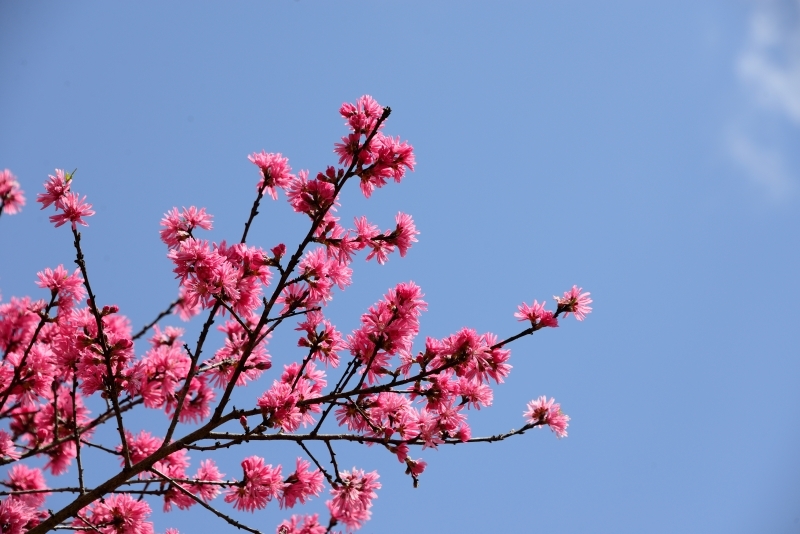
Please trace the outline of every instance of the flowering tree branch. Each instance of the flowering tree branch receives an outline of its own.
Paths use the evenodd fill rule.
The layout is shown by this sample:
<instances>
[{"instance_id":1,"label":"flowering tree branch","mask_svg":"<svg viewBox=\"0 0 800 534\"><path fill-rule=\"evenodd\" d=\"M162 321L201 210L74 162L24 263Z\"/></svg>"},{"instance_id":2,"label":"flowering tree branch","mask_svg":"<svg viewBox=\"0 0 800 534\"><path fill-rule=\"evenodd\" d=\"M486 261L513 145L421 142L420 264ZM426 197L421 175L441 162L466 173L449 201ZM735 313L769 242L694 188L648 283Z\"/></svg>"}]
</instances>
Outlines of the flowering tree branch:
<instances>
[{"instance_id":1,"label":"flowering tree branch","mask_svg":"<svg viewBox=\"0 0 800 534\"><path fill-rule=\"evenodd\" d=\"M416 163L410 144L382 133L391 111L366 96L339 109L350 132L334 147L340 162L311 178L306 170L294 174L283 155L262 152L249 155L261 175L240 241L231 245L203 240L200 232L212 229L212 216L202 208L173 208L164 215L160 235L179 282L179 297L134 335L116 305L100 306L92 287L78 229L95 211L72 187L74 175L57 169L36 201L56 211L49 219L56 227L71 223L78 269L71 274L61 266L39 272L39 286L50 291L50 303L23 298L0 304L0 423L0 465L11 464L0 499L0 524L4 533L43 533L52 530L153 534L149 501L162 498L165 509L200 506L238 529L259 533L211 503L217 496L239 511L254 512L276 500L285 509L307 504L329 487L328 522L320 522L318 514L292 515L275 529L282 534L320 534L340 528L352 533L370 519L372 502L381 486L378 473L340 465L336 455L341 447L376 444L403 463L416 488L427 464L409 456L411 450L470 443L502 441L547 424L559 438L567 435L568 418L553 399L541 396L527 404L522 428L485 437L472 437L467 413L492 404L494 389L511 372L509 344L572 315L582 321L591 310L589 294L575 286L556 299L556 310L546 310L545 303L521 304L514 317L530 326L505 340L466 327L442 339L427 338L415 351L422 313L427 309L421 289L411 281L396 285L362 315L359 327L344 337L324 314L335 290L349 287L354 257L366 250L366 259L386 263L395 251L404 257L419 234L410 215L397 213L394 227L382 231L363 216L346 228L335 214L344 185L355 180L366 198L392 180L399 183ZM308 217L309 228L290 257L283 242L265 250L246 243L264 198L276 199L282 190L295 212ZM249 442L293 441L301 454L293 467L269 464L257 455L241 459L242 474L227 479L209 457L190 475L188 451L219 453ZM293 322L300 351L297 361L276 372L267 347L270 337ZM165 412L168 422L163 439L145 429L134 435L123 423L124 414L141 407ZM120 462L120 470L98 484L87 487L84 472L95 455L111 455ZM25 201L12 174L0 174L0 213L18 211ZM272 381L254 403L238 408L232 404L237 389L272 371ZM186 320L206 312L198 338L190 345L180 328L158 324L173 311ZM76 482L48 488L42 469L29 467L21 461L41 454L49 459L43 469L56 476L66 474L74 457ZM94 430L110 420L116 421L118 441L93 437ZM51 493L69 494L73 500L54 512L44 507ZM106 411L91 417L84 401L95 394L106 401ZM211 356L207 356L215 325L224 337ZM148 346L138 357L133 343L152 331ZM339 373L329 389L328 373ZM243 432L230 430L237 422Z\"/></svg>"}]
</instances>

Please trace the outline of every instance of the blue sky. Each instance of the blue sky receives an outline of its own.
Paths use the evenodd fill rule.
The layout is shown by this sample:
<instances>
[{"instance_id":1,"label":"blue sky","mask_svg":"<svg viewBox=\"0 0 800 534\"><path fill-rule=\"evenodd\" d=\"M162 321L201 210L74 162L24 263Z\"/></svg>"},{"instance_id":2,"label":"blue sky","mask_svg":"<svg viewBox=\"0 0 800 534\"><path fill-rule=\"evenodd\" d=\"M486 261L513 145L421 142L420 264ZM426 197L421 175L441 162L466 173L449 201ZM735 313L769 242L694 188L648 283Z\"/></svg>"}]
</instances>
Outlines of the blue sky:
<instances>
[{"instance_id":1,"label":"blue sky","mask_svg":"<svg viewBox=\"0 0 800 534\"><path fill-rule=\"evenodd\" d=\"M78 169L74 186L98 211L82 234L94 289L103 303L116 303L136 326L147 322L174 296L176 284L157 232L162 214L173 206L205 206L215 217L214 240L239 238L259 175L246 156L262 149L287 155L293 168L316 172L335 162L332 146L345 131L337 106L367 93L394 110L386 129L415 145L418 171L366 201L354 190L343 195L342 218L364 215L388 228L398 210L412 214L422 234L405 259L394 258L385 266L356 262L353 287L336 297L327 311L345 333L353 330L362 312L396 282L413 280L423 287L430 309L422 318L422 335L443 337L465 325L507 337L520 329L513 316L519 303L550 298L576 284L593 293L594 314L512 344L512 377L495 391L494 407L470 415L475 436L520 427L525 403L540 395L554 396L572 418L568 439L558 440L546 429L498 444L446 448L421 453L430 466L415 490L396 461L376 449L341 447L340 462L380 471L383 487L364 532L653 532L787 533L800 531L800 307L798 232L800 223L800 5L797 1L545 2L298 2L200 2L0 2L0 166L15 172L30 202L21 214L0 219L0 289L4 298L37 293L35 271L72 262L70 232L54 228L31 201L54 168ZM300 235L304 221L281 200L264 206L249 241L267 248ZM185 533L228 528L200 510L154 515L157 532L173 525ZM293 461L296 450L253 447L223 459L223 472L237 477L242 456L259 453L273 463ZM273 361L285 363L297 358L293 332L272 340ZM288 514L274 506L245 520L268 533ZM161 414L149 411L133 423L163 435ZM256 383L240 400L249 403L267 387ZM321 512L324 498L307 509Z\"/></svg>"}]
</instances>

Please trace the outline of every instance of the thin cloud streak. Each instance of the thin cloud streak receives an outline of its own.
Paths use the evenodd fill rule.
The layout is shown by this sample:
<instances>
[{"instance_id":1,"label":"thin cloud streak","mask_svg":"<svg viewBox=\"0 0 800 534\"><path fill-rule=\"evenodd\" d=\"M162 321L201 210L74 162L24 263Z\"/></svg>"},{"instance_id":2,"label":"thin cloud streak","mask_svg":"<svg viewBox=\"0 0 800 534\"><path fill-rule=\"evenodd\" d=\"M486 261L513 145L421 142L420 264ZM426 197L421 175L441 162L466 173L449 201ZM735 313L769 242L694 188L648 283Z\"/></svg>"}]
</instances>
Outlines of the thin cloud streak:
<instances>
[{"instance_id":1,"label":"thin cloud streak","mask_svg":"<svg viewBox=\"0 0 800 534\"><path fill-rule=\"evenodd\" d=\"M748 97L749 104L742 117L727 135L727 146L733 158L747 175L763 188L773 200L785 200L793 194L797 180L788 158L775 138L775 132L787 132L793 136L799 133L800 121L800 0L763 0L755 2L749 21L749 28L745 46L736 63L736 71ZM773 132L765 138L763 131Z\"/></svg>"},{"instance_id":2,"label":"thin cloud streak","mask_svg":"<svg viewBox=\"0 0 800 534\"><path fill-rule=\"evenodd\" d=\"M775 201L780 201L788 198L794 193L795 184L788 171L785 159L780 150L755 143L746 135L741 132L732 131L728 136L728 147L735 161L753 178L766 189L768 196Z\"/></svg>"}]
</instances>

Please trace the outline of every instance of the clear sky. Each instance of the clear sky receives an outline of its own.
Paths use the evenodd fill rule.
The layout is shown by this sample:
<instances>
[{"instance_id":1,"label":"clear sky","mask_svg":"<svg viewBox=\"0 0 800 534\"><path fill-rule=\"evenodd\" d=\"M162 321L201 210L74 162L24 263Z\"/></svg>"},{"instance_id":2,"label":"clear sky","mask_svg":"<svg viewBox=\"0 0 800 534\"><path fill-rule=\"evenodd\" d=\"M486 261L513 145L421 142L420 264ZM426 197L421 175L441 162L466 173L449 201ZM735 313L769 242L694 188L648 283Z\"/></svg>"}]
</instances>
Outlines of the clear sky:
<instances>
[{"instance_id":1,"label":"clear sky","mask_svg":"<svg viewBox=\"0 0 800 534\"><path fill-rule=\"evenodd\" d=\"M357 261L352 288L336 296L327 310L345 333L357 325L360 314L396 282L413 280L422 286L430 309L422 318L422 335L444 337L465 325L507 337L521 328L512 315L522 301L549 299L576 284L592 292L594 312L582 324L572 320L511 345L514 370L490 409L470 414L475 436L521 427L526 402L540 395L554 396L572 418L568 438L559 440L546 428L499 444L451 447L420 454L430 464L416 490L395 459L375 448L341 447L340 463L380 470L383 487L364 532L731 533L800 533L800 252L800 4L796 1L352 2L75 2L0 1L0 167L14 171L30 201L21 214L0 218L0 287L5 302L13 295L44 295L34 285L36 271L72 262L70 231L53 228L32 200L54 168L78 169L74 189L86 195L98 213L82 232L93 286L103 304L116 303L137 327L148 321L173 298L177 286L157 233L162 214L173 206L205 206L216 218L211 240L239 239L259 174L245 156L255 151L282 152L294 168L316 172L335 162L332 146L345 131L337 106L367 93L394 110L386 129L415 145L418 171L365 200L347 192L340 213L345 220L363 213L386 229L400 210L414 215L421 241L406 256L382 267ZM282 200L265 204L250 241L266 248L296 238L305 221ZM185 533L227 531L227 525L197 509L153 516L158 533L173 525ZM236 478L243 456L258 453L271 462L292 462L297 451L253 445L221 460L225 474ZM276 364L297 359L294 333L288 331L270 344ZM287 515L274 504L247 520L268 533ZM132 423L163 435L163 413L146 412ZM271 383L270 375L241 398L249 403ZM323 497L301 511L323 511Z\"/></svg>"}]
</instances>

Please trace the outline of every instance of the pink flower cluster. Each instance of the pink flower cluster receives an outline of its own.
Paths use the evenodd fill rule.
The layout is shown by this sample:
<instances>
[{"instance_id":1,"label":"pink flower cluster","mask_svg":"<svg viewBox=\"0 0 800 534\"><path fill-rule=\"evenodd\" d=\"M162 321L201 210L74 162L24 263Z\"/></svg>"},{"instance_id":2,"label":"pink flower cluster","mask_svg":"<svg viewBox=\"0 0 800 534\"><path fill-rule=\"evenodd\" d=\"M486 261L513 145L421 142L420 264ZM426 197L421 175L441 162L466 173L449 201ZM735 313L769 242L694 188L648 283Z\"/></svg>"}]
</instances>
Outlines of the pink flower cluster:
<instances>
[{"instance_id":1,"label":"pink flower cluster","mask_svg":"<svg viewBox=\"0 0 800 534\"><path fill-rule=\"evenodd\" d=\"M9 169L0 170L0 214L5 213L12 215L18 213L25 204L26 200L23 192L17 179Z\"/></svg>"},{"instance_id":2,"label":"pink flower cluster","mask_svg":"<svg viewBox=\"0 0 800 534\"><path fill-rule=\"evenodd\" d=\"M42 203L42 210L53 204L58 214L50 216L50 220L57 227L61 226L67 222L71 222L72 229L76 230L76 224L89 226L83 218L94 215L91 204L85 202L86 196L80 198L79 194L70 190L74 173L67 173L60 169L56 169L56 176L49 175L49 180L45 183L46 193L37 194L37 202Z\"/></svg>"},{"instance_id":3,"label":"pink flower cluster","mask_svg":"<svg viewBox=\"0 0 800 534\"><path fill-rule=\"evenodd\" d=\"M574 285L569 291L565 292L562 297L554 297L558 305L558 312L564 312L565 316L569 316L573 312L577 320L581 321L590 313L592 309L589 305L593 302L589 296L590 292L581 293L582 289Z\"/></svg>"},{"instance_id":4,"label":"pink flower cluster","mask_svg":"<svg viewBox=\"0 0 800 534\"><path fill-rule=\"evenodd\" d=\"M435 447L451 437L465 442L472 435L463 410L473 407L477 409L491 404L493 396L489 381L501 384L512 368L507 362L510 352L497 346L495 335L481 334L466 328L442 340L426 339L426 350L415 357L411 357L411 345L419 330L419 315L426 307L419 287L412 283L400 284L362 316L362 326L347 338L347 343L352 355L362 365L367 384L378 384L386 376L411 375L412 366L418 366L420 373L431 372L403 393L388 392L358 396L357 400L348 402L336 409L337 422L352 431L387 439L396 434L404 441L421 444L425 447ZM425 469L424 461L407 459L408 446L404 444L391 449L415 477ZM399 358L399 367L392 369L393 357Z\"/></svg>"},{"instance_id":5,"label":"pink flower cluster","mask_svg":"<svg viewBox=\"0 0 800 534\"><path fill-rule=\"evenodd\" d=\"M288 163L288 159L279 154L273 154L262 151L248 156L249 160L259 167L263 178L257 183L257 188L260 192L264 187L273 199L277 199L277 193L276 188L285 188L289 186L295 177L291 173L291 168Z\"/></svg>"},{"instance_id":6,"label":"pink flower cluster","mask_svg":"<svg viewBox=\"0 0 800 534\"><path fill-rule=\"evenodd\" d=\"M47 487L42 471L37 468L30 468L22 464L15 464L8 473L8 478L0 483L11 491L25 492L9 496L6 500L0 503L0 530L4 533L14 533L21 534L37 525L47 513L39 509L43 504L46 498L50 493L46 491Z\"/></svg>"},{"instance_id":7,"label":"pink flower cluster","mask_svg":"<svg viewBox=\"0 0 800 534\"><path fill-rule=\"evenodd\" d=\"M250 349L248 345L249 341L248 335L242 324L234 320L228 320L217 329L225 334L224 345L216 351L213 357L205 362L204 369L212 384L220 388L226 388L242 358L249 351L246 361L236 381L236 386L242 386L259 378L263 372L272 367L270 356L266 348L268 338L264 338L261 342ZM248 328L255 327L255 315L247 318L245 323Z\"/></svg>"},{"instance_id":8,"label":"pink flower cluster","mask_svg":"<svg viewBox=\"0 0 800 534\"><path fill-rule=\"evenodd\" d=\"M324 388L327 384L323 370L317 370L313 362L308 362L303 369L296 362L286 367L280 379L274 381L272 387L257 400L257 405L261 410L267 427L280 429L286 432L295 432L301 424L306 426L315 422L311 413L318 413L322 410L318 404L298 404L303 401L321 396Z\"/></svg>"},{"instance_id":9,"label":"pink flower cluster","mask_svg":"<svg viewBox=\"0 0 800 534\"><path fill-rule=\"evenodd\" d=\"M328 530L323 526L319 522L317 513L312 515L305 515L301 516L293 515L289 520L285 520L280 524L276 530L277 534L325 534Z\"/></svg>"},{"instance_id":10,"label":"pink flower cluster","mask_svg":"<svg viewBox=\"0 0 800 534\"><path fill-rule=\"evenodd\" d=\"M340 113L346 120L346 124L353 132L347 136L343 137L341 143L336 144L335 152L339 155L339 164L351 165L356 164L362 192L368 199L376 188L381 188L387 183L387 179L392 178L399 183L405 175L406 169L413 171L415 163L413 148L407 143L383 134L380 130L384 125L380 120L385 111L370 95L364 95L354 104L344 103L340 109ZM372 132L376 133L369 137Z\"/></svg>"},{"instance_id":11,"label":"pink flower cluster","mask_svg":"<svg viewBox=\"0 0 800 534\"><path fill-rule=\"evenodd\" d=\"M180 280L184 309L211 308L217 301L245 318L249 317L260 304L263 287L268 286L271 278L270 259L261 248L249 247L242 243L230 246L224 242L211 245L206 241L191 236L191 230L197 227L207 229L211 228L210 217L203 211L192 207L180 214L175 210L166 214L161 224L165 227L161 232L162 239L170 248L168 257L175 265L174 271ZM191 215L202 213L202 218ZM190 218L198 224L189 223Z\"/></svg>"},{"instance_id":12,"label":"pink flower cluster","mask_svg":"<svg viewBox=\"0 0 800 534\"><path fill-rule=\"evenodd\" d=\"M375 490L380 489L381 485L378 481L379 476L376 471L366 473L362 470L353 468L352 472L342 471L341 476L342 481L331 489L332 499L326 502L328 508L331 515L336 521L344 523L349 530L356 530L371 517L370 509L373 501L377 496Z\"/></svg>"},{"instance_id":13,"label":"pink flower cluster","mask_svg":"<svg viewBox=\"0 0 800 534\"><path fill-rule=\"evenodd\" d=\"M241 482L234 483L227 492L224 499L227 503L232 503L237 509L251 512L257 509L263 509L271 499L279 499L280 507L293 508L297 502L304 504L311 496L317 496L321 493L323 485L323 474L318 470L312 470L308 461L298 458L295 472L285 479L281 475L282 469L280 465L274 468L269 464L265 464L264 459L257 456L251 456L242 461L243 477Z\"/></svg>"},{"instance_id":14,"label":"pink flower cluster","mask_svg":"<svg viewBox=\"0 0 800 534\"><path fill-rule=\"evenodd\" d=\"M542 396L528 403L527 408L523 415L527 420L529 424L537 425L546 424L555 432L558 438L566 437L568 424L570 417L561 412L560 405L552 398L548 400L545 396Z\"/></svg>"},{"instance_id":15,"label":"pink flower cluster","mask_svg":"<svg viewBox=\"0 0 800 534\"><path fill-rule=\"evenodd\" d=\"M79 513L72 525L77 529L95 531L105 534L154 534L153 524L147 520L152 511L146 501L140 501L128 494L113 494L100 501L96 502L84 512Z\"/></svg>"}]
</instances>

